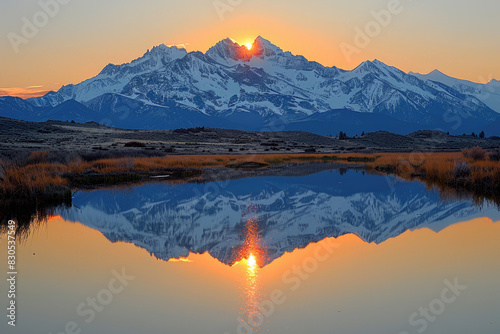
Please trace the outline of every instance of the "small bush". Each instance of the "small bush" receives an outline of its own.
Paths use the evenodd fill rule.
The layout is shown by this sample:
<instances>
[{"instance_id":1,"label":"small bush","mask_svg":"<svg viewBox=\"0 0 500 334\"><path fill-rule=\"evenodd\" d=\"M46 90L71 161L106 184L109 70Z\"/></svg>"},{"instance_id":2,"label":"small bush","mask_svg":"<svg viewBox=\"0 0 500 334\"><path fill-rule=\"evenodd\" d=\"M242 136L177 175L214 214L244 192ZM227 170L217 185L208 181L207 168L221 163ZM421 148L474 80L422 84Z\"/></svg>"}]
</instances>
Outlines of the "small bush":
<instances>
[{"instance_id":1,"label":"small bush","mask_svg":"<svg viewBox=\"0 0 500 334\"><path fill-rule=\"evenodd\" d=\"M462 161L460 162L454 166L454 170L453 171L456 179L457 178L467 178L471 176L471 167L465 162Z\"/></svg>"},{"instance_id":2,"label":"small bush","mask_svg":"<svg viewBox=\"0 0 500 334\"><path fill-rule=\"evenodd\" d=\"M489 160L494 161L500 161L500 150L495 150L497 151L490 152L489 155Z\"/></svg>"},{"instance_id":3,"label":"small bush","mask_svg":"<svg viewBox=\"0 0 500 334\"><path fill-rule=\"evenodd\" d=\"M49 154L49 152L47 151L35 151L31 153L31 154L27 159L27 163L30 164L34 164L38 163L45 162Z\"/></svg>"},{"instance_id":4,"label":"small bush","mask_svg":"<svg viewBox=\"0 0 500 334\"><path fill-rule=\"evenodd\" d=\"M475 161L485 160L486 155L486 151L480 147L474 147L470 149L464 149L462 152L463 156L466 158L467 158L471 159Z\"/></svg>"},{"instance_id":5,"label":"small bush","mask_svg":"<svg viewBox=\"0 0 500 334\"><path fill-rule=\"evenodd\" d=\"M128 142L124 144L124 147L135 147L142 148L146 146L145 144L141 142L131 141L132 142Z\"/></svg>"}]
</instances>

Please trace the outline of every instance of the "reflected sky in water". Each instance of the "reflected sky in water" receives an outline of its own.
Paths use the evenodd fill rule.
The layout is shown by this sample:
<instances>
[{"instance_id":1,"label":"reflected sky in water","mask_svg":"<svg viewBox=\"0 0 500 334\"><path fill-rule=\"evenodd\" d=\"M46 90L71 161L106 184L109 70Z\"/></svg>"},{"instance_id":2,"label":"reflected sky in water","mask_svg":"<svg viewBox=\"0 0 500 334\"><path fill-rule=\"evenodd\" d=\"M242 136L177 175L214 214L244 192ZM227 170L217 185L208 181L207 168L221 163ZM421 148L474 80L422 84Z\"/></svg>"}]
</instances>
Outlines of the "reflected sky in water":
<instances>
[{"instance_id":1,"label":"reflected sky in water","mask_svg":"<svg viewBox=\"0 0 500 334\"><path fill-rule=\"evenodd\" d=\"M301 178L263 178L232 181L221 189L200 185L145 185L127 192L104 190L79 194L75 200L77 208L52 218L33 232L19 247L19 310L18 331L24 333L60 333L68 322L74 321L84 333L331 333L417 333L425 327L424 333L498 333L500 329L499 317L500 229L498 208L487 204L479 208L468 201L440 201L438 193L428 192L418 183L394 182L390 188L385 178L349 172L345 175L328 172ZM101 298L116 273L122 271L133 278L121 292L114 294L90 322L76 310L90 298ZM8 332L6 322L0 322L0 333ZM454 293L449 286L456 283L460 288ZM2 236L0 249L6 248L6 239Z\"/></svg>"},{"instance_id":2,"label":"reflected sky in water","mask_svg":"<svg viewBox=\"0 0 500 334\"><path fill-rule=\"evenodd\" d=\"M78 192L74 199L75 207L71 210L61 210L60 214L67 220L80 222L101 232L111 241L126 241L146 249L160 259L182 258L192 253L208 253L222 262L231 265L249 256L249 241L258 234L260 239L259 246L266 254L254 254L260 266L265 266L284 254L327 238L353 233L367 242L381 243L406 231L426 227L438 231L454 223L480 217L488 217L494 220L500 219L500 213L496 205L485 203L481 206L476 206L469 200L441 200L438 191L429 191L420 182L404 182L391 176L366 175L360 171L344 171L334 170L301 177L265 177L199 184L190 183L172 186L168 184L150 184L121 190L98 190L90 192Z\"/></svg>"}]
</instances>

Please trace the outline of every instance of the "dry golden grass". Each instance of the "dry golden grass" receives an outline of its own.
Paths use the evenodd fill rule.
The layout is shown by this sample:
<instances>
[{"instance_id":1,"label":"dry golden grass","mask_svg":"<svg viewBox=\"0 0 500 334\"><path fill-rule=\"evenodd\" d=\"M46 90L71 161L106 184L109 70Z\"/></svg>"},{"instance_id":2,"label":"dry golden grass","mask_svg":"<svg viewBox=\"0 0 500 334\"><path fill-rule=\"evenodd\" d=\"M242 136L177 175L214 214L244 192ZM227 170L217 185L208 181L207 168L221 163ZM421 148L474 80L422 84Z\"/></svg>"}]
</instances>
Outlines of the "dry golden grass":
<instances>
[{"instance_id":1,"label":"dry golden grass","mask_svg":"<svg viewBox=\"0 0 500 334\"><path fill-rule=\"evenodd\" d=\"M49 187L60 186L67 186L67 181L60 176L64 169L63 166L44 163L38 163L21 167L15 166L4 166L4 174L3 179L0 183L0 194L5 196L14 197L30 197L47 192Z\"/></svg>"},{"instance_id":2,"label":"dry golden grass","mask_svg":"<svg viewBox=\"0 0 500 334\"><path fill-rule=\"evenodd\" d=\"M394 173L405 179L418 179L424 181L429 187L436 187L442 192L448 192L452 189L459 192L467 192L479 198L486 198L494 200L496 203L500 203L500 161L484 160L488 156L482 152L477 153L478 150L474 148L477 154L471 153L469 150L465 152L425 153L383 153L377 156L376 162L367 163L368 169L375 170L379 166L394 166Z\"/></svg>"},{"instance_id":3,"label":"dry golden grass","mask_svg":"<svg viewBox=\"0 0 500 334\"><path fill-rule=\"evenodd\" d=\"M446 181L454 177L454 168L461 162L465 162L470 166L472 179L482 179L490 177L496 180L497 174L500 170L500 164L498 161L484 160L476 160L473 158L466 158L459 152L447 152L443 153L382 153L377 155L377 159L373 162L366 163L371 168L383 165L390 165L395 166L397 170L397 174L403 177L408 177L415 175L425 174L427 179L443 181Z\"/></svg>"},{"instance_id":4,"label":"dry golden grass","mask_svg":"<svg viewBox=\"0 0 500 334\"><path fill-rule=\"evenodd\" d=\"M27 164L40 163L46 161L47 157L48 157L49 153L48 151L35 151L31 153L31 154L27 159Z\"/></svg>"},{"instance_id":5,"label":"dry golden grass","mask_svg":"<svg viewBox=\"0 0 500 334\"><path fill-rule=\"evenodd\" d=\"M3 179L0 183L0 196L21 197L30 197L43 193L56 186L68 186L69 182L65 175L77 175L85 173L92 173L102 175L117 173L132 173L140 171L145 172L171 168L188 169L202 169L208 167L225 166L229 164L235 164L247 162L255 162L263 164L277 164L289 162L296 162L330 160L349 163L348 159L374 159L374 157L360 154L338 155L306 154L295 155L291 154L261 155L186 155L182 156L176 155L170 155L162 157L104 159L89 162L80 160L75 160L67 164L45 162L49 153L45 151L34 152L28 157L24 166L2 163L3 168Z\"/></svg>"},{"instance_id":6,"label":"dry golden grass","mask_svg":"<svg viewBox=\"0 0 500 334\"><path fill-rule=\"evenodd\" d=\"M468 152L438 153L383 153L372 155L355 153L335 154L275 154L245 155L170 155L162 157L132 158L103 159L89 162L78 160L65 164L44 162L48 156L47 152L34 152L27 160L28 164L22 166L4 165L4 179L0 183L0 195L40 194L55 186L69 186L68 175L81 175L87 173L103 175L159 171L166 169L200 169L219 166L236 165L247 162L253 162L266 165L310 161L332 161L340 163L360 163L365 164L368 170L374 171L380 166L393 166L392 171L401 177L407 179L413 179L417 178L441 189L449 188L460 189L479 194L500 194L500 165L499 161L483 160L478 160L476 155L472 155ZM457 166L465 162L468 175L458 177Z\"/></svg>"},{"instance_id":7,"label":"dry golden grass","mask_svg":"<svg viewBox=\"0 0 500 334\"><path fill-rule=\"evenodd\" d=\"M361 154L341 154L337 155L313 154L302 154L298 155L290 154L261 154L259 155L173 155L160 157L105 159L89 162L76 161L64 166L66 167L68 172L77 173L81 173L85 171L91 171L101 173L126 172L135 171L147 171L168 168L203 168L210 167L225 166L229 164L248 162L255 162L265 164L277 164L291 162L317 161L338 159L339 162L347 161L347 158L365 158L374 159L375 157L371 155Z\"/></svg>"}]
</instances>

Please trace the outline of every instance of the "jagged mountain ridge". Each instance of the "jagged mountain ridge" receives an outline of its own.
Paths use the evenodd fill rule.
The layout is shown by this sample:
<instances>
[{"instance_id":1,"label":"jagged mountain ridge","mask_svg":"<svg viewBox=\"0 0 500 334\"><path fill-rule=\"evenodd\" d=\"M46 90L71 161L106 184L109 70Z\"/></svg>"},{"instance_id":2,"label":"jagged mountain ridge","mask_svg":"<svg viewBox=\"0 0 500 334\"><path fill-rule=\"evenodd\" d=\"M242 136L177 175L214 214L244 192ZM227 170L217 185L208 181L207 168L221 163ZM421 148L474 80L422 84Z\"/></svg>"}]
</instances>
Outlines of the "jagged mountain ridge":
<instances>
[{"instance_id":1,"label":"jagged mountain ridge","mask_svg":"<svg viewBox=\"0 0 500 334\"><path fill-rule=\"evenodd\" d=\"M149 50L141 57L129 63L118 65L109 64L95 77L76 85L63 86L58 92L52 92L42 97L27 99L35 107L50 108L72 99L97 113L91 120L115 126L133 128L170 128L183 122L171 122L169 117L180 118L186 113L186 125L208 122L207 116L222 126L251 130L270 129L269 124L277 119L283 124L308 122L308 117L342 109L365 113L382 114L395 120L392 127L399 128L396 122L407 122L412 131L417 123L419 128L448 130L454 126L453 120L457 117L468 121L462 122L461 127L470 127L486 125L498 118L498 114L474 96L441 83L420 79L376 60L364 62L351 71L325 66L284 50L259 36L250 50L229 39L222 40L206 52L188 52L184 49L162 45ZM115 100L120 100L121 104L117 106Z\"/></svg>"},{"instance_id":2,"label":"jagged mountain ridge","mask_svg":"<svg viewBox=\"0 0 500 334\"><path fill-rule=\"evenodd\" d=\"M484 84L459 79L451 77L437 70L435 70L427 74L422 74L410 72L409 74L413 75L423 80L438 83L440 83L453 88L463 94L468 95L472 95L492 109L496 111L500 111L500 82L492 78L488 83Z\"/></svg>"},{"instance_id":3,"label":"jagged mountain ridge","mask_svg":"<svg viewBox=\"0 0 500 334\"><path fill-rule=\"evenodd\" d=\"M240 259L239 255L245 239L245 220L254 215L259 225L260 243L267 251L267 257L263 264L268 264L285 253L329 237L336 237L349 233L355 234L367 242L381 243L406 231L424 227L438 231L449 225L474 218L488 216L495 220L500 219L500 213L494 205L485 204L482 208L473 206L470 200L442 202L436 192L428 192L423 184L402 182L392 177L366 175L353 171L344 172L334 171L299 177L268 177L234 180L222 187L217 182L204 185L187 184L174 186L163 184L139 186L124 194L103 190L77 194L74 200L79 209L60 212L65 219L80 222L103 233L109 240L130 242L165 260L186 256L190 253L207 253L229 265ZM251 206L256 209L249 215L247 208Z\"/></svg>"}]
</instances>

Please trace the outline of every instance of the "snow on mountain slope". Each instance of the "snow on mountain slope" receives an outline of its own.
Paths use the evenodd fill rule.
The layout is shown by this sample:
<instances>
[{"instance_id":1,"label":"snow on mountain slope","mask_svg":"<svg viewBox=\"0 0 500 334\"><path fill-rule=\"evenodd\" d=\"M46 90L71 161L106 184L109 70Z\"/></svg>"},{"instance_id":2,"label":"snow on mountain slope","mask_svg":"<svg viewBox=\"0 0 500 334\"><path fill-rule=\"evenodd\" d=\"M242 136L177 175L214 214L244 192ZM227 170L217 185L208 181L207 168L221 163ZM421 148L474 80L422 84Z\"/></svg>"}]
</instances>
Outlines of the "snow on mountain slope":
<instances>
[{"instance_id":1,"label":"snow on mountain slope","mask_svg":"<svg viewBox=\"0 0 500 334\"><path fill-rule=\"evenodd\" d=\"M463 80L451 77L437 70L435 70L427 74L422 74L410 72L409 74L413 75L422 80L438 82L450 87L460 92L460 93L473 96L495 111L500 113L500 82L494 79L485 84L477 83L465 80Z\"/></svg>"},{"instance_id":2,"label":"snow on mountain slope","mask_svg":"<svg viewBox=\"0 0 500 334\"><path fill-rule=\"evenodd\" d=\"M162 44L147 51L143 56L132 61L132 62L120 65L109 64L95 77L84 81L76 85L71 84L62 87L56 94L50 93L40 98L32 98L28 100L37 106L55 106L59 104L63 101L73 99L79 102L87 102L92 99L107 93L120 93L128 82L135 76L145 73L150 73L166 65L176 59L184 57L187 53L185 49L180 49L176 46L168 47Z\"/></svg>"},{"instance_id":3,"label":"snow on mountain slope","mask_svg":"<svg viewBox=\"0 0 500 334\"><path fill-rule=\"evenodd\" d=\"M6 96L0 98L0 114L4 117L8 117L18 119L30 118L34 118L38 112L42 111L42 108L35 106L27 101L18 97Z\"/></svg>"},{"instance_id":4,"label":"snow on mountain slope","mask_svg":"<svg viewBox=\"0 0 500 334\"><path fill-rule=\"evenodd\" d=\"M0 97L0 113L3 117L7 117L17 119L28 119L32 121L37 121L58 120L69 121L74 120L79 122L83 122L98 118L99 116L96 112L86 107L80 103L74 100L70 100L63 102L55 107L45 107L35 106L29 102L20 98L7 96L8 97Z\"/></svg>"},{"instance_id":5,"label":"snow on mountain slope","mask_svg":"<svg viewBox=\"0 0 500 334\"><path fill-rule=\"evenodd\" d=\"M406 231L424 227L438 231L449 225L474 218L487 216L496 221L500 219L500 213L494 205L485 204L481 208L473 205L471 201L458 201L442 202L436 192L430 192L420 183L395 182L393 193L382 176L356 174L353 170L344 174L325 172L304 177L272 178L256 178L231 181L224 189L205 185L185 184L172 187L165 184L140 186L125 194L102 190L77 194L74 201L78 208L60 212L65 219L77 221L100 231L111 241L126 241L146 249L157 257L166 260L175 257L187 256L191 252L200 253L207 252L224 263L231 264L238 260L239 252L245 242L245 223L250 216L257 221L261 245L267 249L266 264L284 254L328 237L337 237L351 232L367 242L381 243Z\"/></svg>"},{"instance_id":6,"label":"snow on mountain slope","mask_svg":"<svg viewBox=\"0 0 500 334\"><path fill-rule=\"evenodd\" d=\"M422 80L376 60L364 62L352 71L347 71L333 67L328 67L283 50L269 41L259 36L250 50L229 39L222 40L205 52L187 52L183 49L161 45L128 64L106 66L99 75L76 85L68 85L43 97L28 100L36 106L55 106L72 98L90 108L105 94L117 94L135 100L139 103L172 108L174 104L179 110L191 110L210 117L230 118L245 114L255 115L266 121L275 116L291 121L336 109L348 109L361 112L381 113L401 121L417 123L426 128L450 128L449 120L457 117L469 119L467 124L483 125L495 120L498 115L473 94L426 79ZM139 125L131 121L129 127L144 126L148 121L148 114L142 114L143 122ZM169 129L168 112L162 124ZM106 110L105 114L114 114L114 110Z\"/></svg>"}]
</instances>

